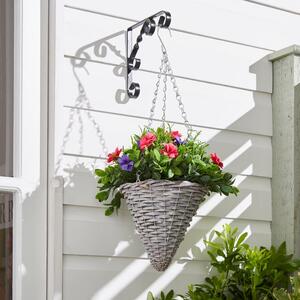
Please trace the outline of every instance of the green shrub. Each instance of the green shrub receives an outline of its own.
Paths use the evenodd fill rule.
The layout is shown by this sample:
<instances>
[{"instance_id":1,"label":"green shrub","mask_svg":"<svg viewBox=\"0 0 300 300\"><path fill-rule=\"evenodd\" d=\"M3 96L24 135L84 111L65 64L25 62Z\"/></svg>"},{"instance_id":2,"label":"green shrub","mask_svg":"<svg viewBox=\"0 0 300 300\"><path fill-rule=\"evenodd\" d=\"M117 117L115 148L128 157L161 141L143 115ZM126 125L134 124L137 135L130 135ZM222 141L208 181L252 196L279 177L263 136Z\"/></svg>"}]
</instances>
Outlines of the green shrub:
<instances>
[{"instance_id":1,"label":"green shrub","mask_svg":"<svg viewBox=\"0 0 300 300\"><path fill-rule=\"evenodd\" d=\"M215 275L206 278L204 283L190 285L186 294L180 298L186 300L204 300L208 299L215 300L228 300L233 299L256 300L266 300L270 299L283 300L288 299L292 300L299 299L299 279L292 279L293 287L291 294L287 292L291 283L291 274L300 269L300 260L294 260L292 255L287 254L285 241L277 248L273 246L269 249L262 247L250 247L245 241L247 233L237 235L237 228L232 229L229 225L225 225L223 232L215 231L217 237L216 241L205 241L209 248L208 252Z\"/></svg>"},{"instance_id":2,"label":"green shrub","mask_svg":"<svg viewBox=\"0 0 300 300\"><path fill-rule=\"evenodd\" d=\"M154 297L154 296L150 291L147 296L147 300L175 300L174 295L174 291L172 290L168 292L169 293L165 295L163 292L161 292L160 297Z\"/></svg>"},{"instance_id":3,"label":"green shrub","mask_svg":"<svg viewBox=\"0 0 300 300\"><path fill-rule=\"evenodd\" d=\"M298 276L290 277L291 288L290 292L281 288L281 289L274 288L273 295L274 299L279 300L300 300L300 278L298 273Z\"/></svg>"}]
</instances>

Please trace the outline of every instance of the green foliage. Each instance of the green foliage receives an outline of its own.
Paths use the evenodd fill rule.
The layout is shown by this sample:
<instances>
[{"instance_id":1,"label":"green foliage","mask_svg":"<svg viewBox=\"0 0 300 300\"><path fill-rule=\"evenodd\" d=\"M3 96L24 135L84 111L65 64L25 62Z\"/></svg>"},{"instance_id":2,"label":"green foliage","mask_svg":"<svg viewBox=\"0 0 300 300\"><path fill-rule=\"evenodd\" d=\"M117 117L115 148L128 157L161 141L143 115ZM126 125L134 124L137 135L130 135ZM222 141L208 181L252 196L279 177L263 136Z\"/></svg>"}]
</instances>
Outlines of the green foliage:
<instances>
[{"instance_id":1,"label":"green foliage","mask_svg":"<svg viewBox=\"0 0 300 300\"><path fill-rule=\"evenodd\" d=\"M282 288L281 289L277 288L274 289L273 294L274 299L279 300L300 300L300 278L299 274L296 276L291 276L290 279L290 285L291 287L289 292L286 290Z\"/></svg>"},{"instance_id":2,"label":"green foliage","mask_svg":"<svg viewBox=\"0 0 300 300\"><path fill-rule=\"evenodd\" d=\"M292 255L287 255L286 250L286 244L282 243L277 249L273 246L269 249L262 247L261 248L255 247L252 248L244 242L248 234L237 235L237 228L233 229L228 225L225 225L223 232L215 232L218 238L216 242L208 241L206 242L210 249L208 253L211 259L211 264L217 272L216 276L211 278L207 278L205 283L195 286L195 290L200 294L208 290L219 299L250 299L257 300L274 299L272 294L275 287L287 289L289 284L289 275L300 268L300 262L292 259Z\"/></svg>"},{"instance_id":3,"label":"green foliage","mask_svg":"<svg viewBox=\"0 0 300 300\"><path fill-rule=\"evenodd\" d=\"M133 165L131 170L124 170L118 158L119 154L113 157L111 164L107 166L104 170L96 169L95 173L98 178L98 187L99 191L95 198L99 201L104 202L107 206L106 215L110 215L120 207L122 196L118 190L118 187L125 183L131 183L136 181L138 176L140 180L155 179L165 179L175 181L185 180L202 184L207 186L210 192L216 192L226 195L238 193L238 189L233 186L234 181L231 174L222 171L221 165L214 162L206 150L208 145L198 140L199 133L196 133L187 140L175 139L170 127L167 129L162 128L152 129L144 129L140 135L134 135L132 138L132 144L130 148L122 149L122 155L127 155ZM142 150L139 143L148 132L155 136L155 140ZM166 144L171 144L177 153L172 157L163 151Z\"/></svg>"},{"instance_id":4,"label":"green foliage","mask_svg":"<svg viewBox=\"0 0 300 300\"><path fill-rule=\"evenodd\" d=\"M206 278L204 283L189 285L187 294L180 297L185 300L204 300L208 299L221 300L239 299L250 300L267 300L271 299L280 300L300 300L300 281L299 277L291 277L289 276L300 269L300 261L293 259L292 255L288 255L286 251L286 245L284 242L277 248L273 246L268 249L264 247L251 247L244 241L247 237L247 232L238 236L237 228L232 229L229 225L225 225L222 232L215 231L216 240L205 241L209 248L208 252L215 275ZM288 291L292 284L292 288L290 292Z\"/></svg>"},{"instance_id":5,"label":"green foliage","mask_svg":"<svg viewBox=\"0 0 300 300\"><path fill-rule=\"evenodd\" d=\"M165 295L162 291L159 298L155 297L154 296L150 291L147 296L147 300L175 300L174 295L174 291L172 290L168 292L169 293Z\"/></svg>"}]
</instances>

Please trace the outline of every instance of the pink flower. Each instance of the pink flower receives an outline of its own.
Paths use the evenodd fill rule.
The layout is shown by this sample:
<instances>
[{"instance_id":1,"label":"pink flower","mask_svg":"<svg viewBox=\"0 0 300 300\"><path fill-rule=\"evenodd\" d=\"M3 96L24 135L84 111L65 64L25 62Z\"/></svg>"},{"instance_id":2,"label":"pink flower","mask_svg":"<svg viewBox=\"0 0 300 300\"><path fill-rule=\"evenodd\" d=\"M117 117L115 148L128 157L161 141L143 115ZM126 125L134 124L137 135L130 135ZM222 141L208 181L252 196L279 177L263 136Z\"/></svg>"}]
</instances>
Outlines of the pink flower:
<instances>
[{"instance_id":1,"label":"pink flower","mask_svg":"<svg viewBox=\"0 0 300 300\"><path fill-rule=\"evenodd\" d=\"M174 144L170 143L164 145L164 149L160 150L161 154L168 156L170 158L176 158L178 156L178 152L177 148Z\"/></svg>"},{"instance_id":2,"label":"pink flower","mask_svg":"<svg viewBox=\"0 0 300 300\"><path fill-rule=\"evenodd\" d=\"M143 150L146 148L147 148L153 144L156 140L156 136L153 133L149 132L147 133L143 136L141 138L139 142L140 149Z\"/></svg>"},{"instance_id":3,"label":"pink flower","mask_svg":"<svg viewBox=\"0 0 300 300\"><path fill-rule=\"evenodd\" d=\"M221 168L223 168L223 163L219 157L218 157L216 153L212 153L210 156L213 163L217 165Z\"/></svg>"},{"instance_id":4,"label":"pink flower","mask_svg":"<svg viewBox=\"0 0 300 300\"><path fill-rule=\"evenodd\" d=\"M123 149L120 149L117 147L114 152L108 154L107 161L109 163L113 161L116 161L119 157L122 150Z\"/></svg>"},{"instance_id":5,"label":"pink flower","mask_svg":"<svg viewBox=\"0 0 300 300\"><path fill-rule=\"evenodd\" d=\"M179 134L179 131L171 131L171 136L173 139L180 138L182 136L180 132Z\"/></svg>"}]
</instances>

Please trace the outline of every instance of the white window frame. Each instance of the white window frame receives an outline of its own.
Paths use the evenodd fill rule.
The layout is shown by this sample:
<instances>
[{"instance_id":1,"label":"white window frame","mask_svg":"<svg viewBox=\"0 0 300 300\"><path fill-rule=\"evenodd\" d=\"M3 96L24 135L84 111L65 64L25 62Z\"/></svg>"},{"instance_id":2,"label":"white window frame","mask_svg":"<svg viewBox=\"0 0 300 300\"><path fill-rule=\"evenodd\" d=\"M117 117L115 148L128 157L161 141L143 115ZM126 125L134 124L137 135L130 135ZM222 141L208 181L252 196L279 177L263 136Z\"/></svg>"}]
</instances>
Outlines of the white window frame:
<instances>
[{"instance_id":1,"label":"white window frame","mask_svg":"<svg viewBox=\"0 0 300 300\"><path fill-rule=\"evenodd\" d=\"M48 174L49 178L48 191L48 268L47 295L49 300L63 300L63 195L64 187L63 178L57 176L55 169L57 158L57 145L56 141L57 119L60 111L60 107L57 103L57 99L61 99L63 68L64 59L63 42L63 27L64 1L58 0L49 1L49 68L48 72L49 76L48 82L49 82L48 88L49 92L48 96L49 100L48 113L48 138L49 142L48 151Z\"/></svg>"},{"instance_id":2,"label":"white window frame","mask_svg":"<svg viewBox=\"0 0 300 300\"><path fill-rule=\"evenodd\" d=\"M47 127L48 113L48 93L47 89L48 83L48 1L36 0L14 0L14 138L13 157L14 177L8 177L0 176L0 191L14 192L13 233L13 300L41 300L46 299L47 287L47 160L48 131Z\"/></svg>"}]
</instances>

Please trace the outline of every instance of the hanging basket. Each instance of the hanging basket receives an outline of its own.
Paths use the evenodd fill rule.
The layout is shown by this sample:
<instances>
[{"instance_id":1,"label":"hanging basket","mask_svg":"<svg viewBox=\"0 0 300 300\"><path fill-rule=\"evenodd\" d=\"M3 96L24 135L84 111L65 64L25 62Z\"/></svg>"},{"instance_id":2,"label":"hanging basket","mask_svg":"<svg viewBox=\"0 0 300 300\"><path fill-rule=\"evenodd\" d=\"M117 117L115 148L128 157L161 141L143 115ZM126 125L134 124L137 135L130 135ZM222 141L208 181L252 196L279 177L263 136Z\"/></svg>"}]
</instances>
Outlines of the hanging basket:
<instances>
[{"instance_id":1,"label":"hanging basket","mask_svg":"<svg viewBox=\"0 0 300 300\"><path fill-rule=\"evenodd\" d=\"M174 75L172 71L166 50L162 42L162 58L151 108L148 125L143 129L141 135L134 135L131 140L132 144L130 148L117 148L107 156L107 161L110 165L103 170L95 170L98 180L100 192L95 197L101 202L110 200L104 213L108 216L120 208L122 196L124 197L133 218L138 233L153 266L158 271L165 271L169 265L183 239L187 229L200 204L211 191L217 191L224 195L237 194L238 189L233 186L232 174L222 172L223 164L215 152L208 155L206 149L208 145L197 140L198 134L194 134L192 127L189 123ZM170 126L166 126L166 111L167 81L169 77L173 87L184 124L187 130L187 139L183 138L180 132L172 130ZM161 78L163 76L162 119L162 126L155 129L152 126ZM182 181L185 179L194 181Z\"/></svg>"},{"instance_id":2,"label":"hanging basket","mask_svg":"<svg viewBox=\"0 0 300 300\"><path fill-rule=\"evenodd\" d=\"M120 189L126 201L129 210L133 218L136 228L150 259L152 266L158 271L163 271L167 269L178 248L184 237L186 231L201 202L205 201L205 197L208 193L207 187L187 181L154 180L151 179L143 181L123 184Z\"/></svg>"}]
</instances>

